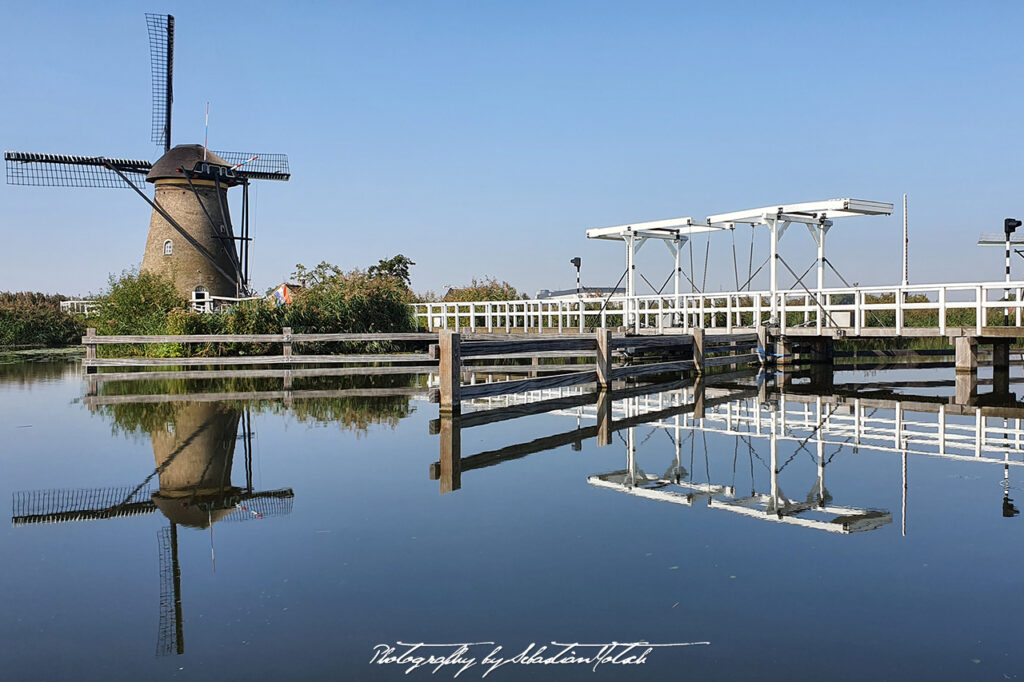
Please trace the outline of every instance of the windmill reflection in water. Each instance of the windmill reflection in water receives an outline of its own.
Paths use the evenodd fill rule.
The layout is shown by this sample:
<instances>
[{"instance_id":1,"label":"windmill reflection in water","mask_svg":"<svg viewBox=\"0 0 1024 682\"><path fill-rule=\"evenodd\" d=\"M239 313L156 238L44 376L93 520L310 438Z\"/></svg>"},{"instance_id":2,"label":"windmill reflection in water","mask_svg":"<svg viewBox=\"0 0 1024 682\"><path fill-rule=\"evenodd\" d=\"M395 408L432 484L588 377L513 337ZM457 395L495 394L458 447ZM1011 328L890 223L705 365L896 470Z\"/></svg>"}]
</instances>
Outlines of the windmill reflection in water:
<instances>
[{"instance_id":1,"label":"windmill reflection in water","mask_svg":"<svg viewBox=\"0 0 1024 682\"><path fill-rule=\"evenodd\" d=\"M97 489L21 491L14 494L12 519L14 526L116 518L146 514L159 510L170 523L158 531L160 570L160 612L157 655L184 654L180 567L178 553L178 526L210 531L212 561L213 557L213 524L225 521L239 521L286 515L291 512L294 494L290 488L255 492L252 481L253 433L250 410L221 403L201 402L171 403L172 415L160 428L151 428L150 435L155 461L154 471L138 485ZM244 450L245 488L232 485L231 474L236 444L240 441ZM159 488L153 492L150 486L155 477Z\"/></svg>"}]
</instances>

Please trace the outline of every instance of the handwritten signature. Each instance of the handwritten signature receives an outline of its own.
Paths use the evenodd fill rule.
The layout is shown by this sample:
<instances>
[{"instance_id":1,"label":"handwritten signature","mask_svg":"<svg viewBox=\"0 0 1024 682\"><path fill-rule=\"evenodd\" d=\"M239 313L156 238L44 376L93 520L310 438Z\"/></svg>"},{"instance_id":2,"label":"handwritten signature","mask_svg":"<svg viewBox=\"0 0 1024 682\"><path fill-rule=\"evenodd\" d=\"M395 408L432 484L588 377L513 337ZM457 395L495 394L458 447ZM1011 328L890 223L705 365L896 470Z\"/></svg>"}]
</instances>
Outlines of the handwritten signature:
<instances>
[{"instance_id":1,"label":"handwritten signature","mask_svg":"<svg viewBox=\"0 0 1024 682\"><path fill-rule=\"evenodd\" d=\"M408 643L399 641L392 644L382 643L374 646L370 664L402 667L406 676L419 668L428 669L433 675L446 668L456 678L471 668L479 666L482 678L507 665L578 665L589 666L593 672L603 665L643 665L654 649L710 645L710 642L650 643L645 641L596 643L565 643L553 641L546 645L531 643L522 650L512 655L503 655L504 647L493 642L435 643ZM480 658L479 653L491 649Z\"/></svg>"}]
</instances>

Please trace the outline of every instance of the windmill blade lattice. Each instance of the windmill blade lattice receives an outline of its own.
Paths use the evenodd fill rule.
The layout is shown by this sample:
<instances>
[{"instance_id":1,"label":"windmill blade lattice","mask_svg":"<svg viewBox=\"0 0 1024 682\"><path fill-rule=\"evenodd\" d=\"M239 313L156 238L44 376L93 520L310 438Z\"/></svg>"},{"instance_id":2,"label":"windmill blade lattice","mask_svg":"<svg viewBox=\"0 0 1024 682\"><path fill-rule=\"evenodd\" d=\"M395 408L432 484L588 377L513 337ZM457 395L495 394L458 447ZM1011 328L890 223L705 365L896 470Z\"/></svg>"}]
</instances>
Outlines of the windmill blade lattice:
<instances>
[{"instance_id":1,"label":"windmill blade lattice","mask_svg":"<svg viewBox=\"0 0 1024 682\"><path fill-rule=\"evenodd\" d=\"M157 645L157 656L180 655L184 653L183 623L180 590L181 574L177 554L176 528L172 526L160 528L158 536L159 569L160 573L159 614Z\"/></svg>"},{"instance_id":2,"label":"windmill blade lattice","mask_svg":"<svg viewBox=\"0 0 1024 682\"><path fill-rule=\"evenodd\" d=\"M174 39L174 16L147 13L146 18L149 37L152 75L152 142L162 145L165 151L170 150L171 130L171 114L173 98L173 61Z\"/></svg>"},{"instance_id":3,"label":"windmill blade lattice","mask_svg":"<svg viewBox=\"0 0 1024 682\"><path fill-rule=\"evenodd\" d=\"M7 183L11 185L79 187L125 188L129 187L110 167L115 167L132 177L141 181L152 166L151 162L144 160L118 159L95 156L80 156L57 154L43 154L6 151L4 155Z\"/></svg>"},{"instance_id":4,"label":"windmill blade lattice","mask_svg":"<svg viewBox=\"0 0 1024 682\"><path fill-rule=\"evenodd\" d=\"M246 152L216 151L209 150L234 166L245 164L234 171L236 175L252 179L286 180L290 179L290 170L287 155L283 154L261 154Z\"/></svg>"},{"instance_id":5,"label":"windmill blade lattice","mask_svg":"<svg viewBox=\"0 0 1024 682\"><path fill-rule=\"evenodd\" d=\"M273 517L282 517L291 515L294 501L294 493L291 488L278 490L258 492L250 494L243 494L238 508L221 521L243 521Z\"/></svg>"},{"instance_id":6,"label":"windmill blade lattice","mask_svg":"<svg viewBox=\"0 0 1024 682\"><path fill-rule=\"evenodd\" d=\"M150 498L152 491L147 487L123 486L117 487L90 489L57 489L14 492L12 502L12 522L14 526L112 518L152 513L156 509Z\"/></svg>"}]
</instances>

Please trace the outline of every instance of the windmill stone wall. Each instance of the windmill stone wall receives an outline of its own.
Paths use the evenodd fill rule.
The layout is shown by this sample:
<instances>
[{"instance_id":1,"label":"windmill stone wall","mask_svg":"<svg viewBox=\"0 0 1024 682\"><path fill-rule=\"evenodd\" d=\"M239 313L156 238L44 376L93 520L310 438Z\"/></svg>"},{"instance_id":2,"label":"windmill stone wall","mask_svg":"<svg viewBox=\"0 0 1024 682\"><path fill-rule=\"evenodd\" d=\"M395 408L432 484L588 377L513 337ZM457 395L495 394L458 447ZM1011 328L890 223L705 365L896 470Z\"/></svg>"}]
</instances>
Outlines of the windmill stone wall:
<instances>
[{"instance_id":1,"label":"windmill stone wall","mask_svg":"<svg viewBox=\"0 0 1024 682\"><path fill-rule=\"evenodd\" d=\"M173 419L164 428L153 431L150 435L157 469L159 473L159 492L153 495L153 501L170 520L181 525L204 528L208 526L211 512L196 506L206 500L215 500L238 493L238 489L231 485L230 476L241 410L214 403L184 403L175 407ZM212 521L232 513L232 508L212 510Z\"/></svg>"},{"instance_id":2,"label":"windmill stone wall","mask_svg":"<svg viewBox=\"0 0 1024 682\"><path fill-rule=\"evenodd\" d=\"M203 286L211 295L233 297L237 295L235 283L224 277L210 262L155 210L152 215L142 263L142 270L168 276L173 281L178 292L189 299L196 287ZM173 181L157 181L156 186L156 201L200 244L210 253L215 255L218 265L227 272L234 272L234 267L222 244L234 249L233 243L215 238L219 231L208 219L200 206L200 199L210 215L217 218L221 215L216 188L196 186L196 194L182 181L183 187ZM227 213L226 188L219 190ZM171 254L165 254L165 242L171 241Z\"/></svg>"},{"instance_id":3,"label":"windmill stone wall","mask_svg":"<svg viewBox=\"0 0 1024 682\"><path fill-rule=\"evenodd\" d=\"M213 256L216 267L155 210L152 215L141 270L167 276L182 296L191 299L196 288L201 286L212 296L234 297L238 295L237 282L218 271L217 267L232 275L237 270L232 257L236 245L227 238L232 235L222 224L222 205L226 222L230 224L226 184L217 188L212 181L195 179L191 188L179 169L184 168L190 170L205 156L201 145L179 145L172 149L154 164L146 179L155 184L155 200L194 240ZM207 151L206 158L212 163L227 165L226 161ZM170 241L170 253L165 252Z\"/></svg>"}]
</instances>

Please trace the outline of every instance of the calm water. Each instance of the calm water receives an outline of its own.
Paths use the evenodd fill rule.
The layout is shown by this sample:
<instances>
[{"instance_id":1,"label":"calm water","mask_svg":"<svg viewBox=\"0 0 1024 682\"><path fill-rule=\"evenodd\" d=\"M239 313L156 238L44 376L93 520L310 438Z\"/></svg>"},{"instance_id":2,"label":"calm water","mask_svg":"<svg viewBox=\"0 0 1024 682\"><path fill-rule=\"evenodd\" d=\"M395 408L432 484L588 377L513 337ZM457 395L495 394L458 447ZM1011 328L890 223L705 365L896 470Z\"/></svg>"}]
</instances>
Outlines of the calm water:
<instances>
[{"instance_id":1,"label":"calm water","mask_svg":"<svg viewBox=\"0 0 1024 682\"><path fill-rule=\"evenodd\" d=\"M480 679L487 668L479 660L501 644L501 657L549 643L704 643L655 649L637 664L507 664L486 675L494 680L879 679L1017 679L1024 674L1024 650L1019 643L1024 581L1024 518L1014 515L1024 475L1024 414L1013 395L992 396L983 381L979 403L1009 405L978 411L954 405L953 369L836 373L824 394L800 378L783 392L750 380L705 387L703 420L693 414L694 391L688 386L600 403L564 396L558 411L485 424L468 408L460 422L436 423L437 407L414 395L302 398L302 392L356 387L354 382L298 381L288 402L276 396L281 381L105 383L92 398L75 362L0 364L0 497L12 500L11 521L1 534L0 678L15 680L453 679L459 667L421 668L371 662L379 644L489 642L464 654L479 659L457 679ZM388 376L372 384L395 392L425 393L421 379ZM169 403L135 402L123 396L169 394L182 398ZM238 393L226 401L199 402L188 394ZM491 410L527 400L495 400ZM593 656L598 650L579 646L576 656Z\"/></svg>"}]
</instances>

